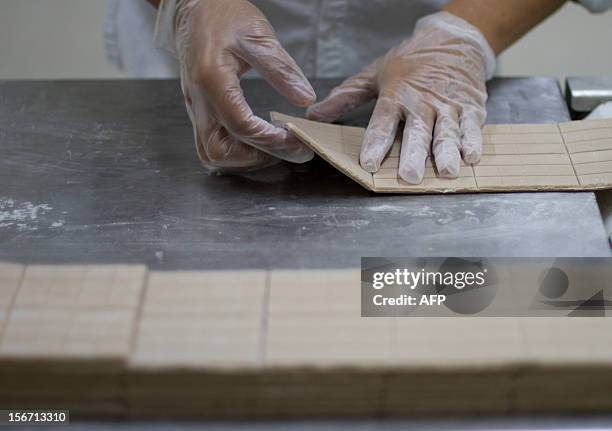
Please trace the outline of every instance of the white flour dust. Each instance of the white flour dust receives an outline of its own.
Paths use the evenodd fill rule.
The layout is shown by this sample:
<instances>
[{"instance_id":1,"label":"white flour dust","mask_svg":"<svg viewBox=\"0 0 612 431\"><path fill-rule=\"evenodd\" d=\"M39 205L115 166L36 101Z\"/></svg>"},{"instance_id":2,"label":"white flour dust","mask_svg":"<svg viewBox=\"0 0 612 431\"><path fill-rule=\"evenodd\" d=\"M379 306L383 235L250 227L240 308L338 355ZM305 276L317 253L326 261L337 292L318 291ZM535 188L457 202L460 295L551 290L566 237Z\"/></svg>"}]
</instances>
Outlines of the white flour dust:
<instances>
[{"instance_id":1,"label":"white flour dust","mask_svg":"<svg viewBox=\"0 0 612 431\"><path fill-rule=\"evenodd\" d=\"M29 201L23 202L18 202L13 199L0 197L0 228L15 228L21 231L30 230L38 230L39 226L39 217L46 214L54 208L47 204L35 204Z\"/></svg>"}]
</instances>

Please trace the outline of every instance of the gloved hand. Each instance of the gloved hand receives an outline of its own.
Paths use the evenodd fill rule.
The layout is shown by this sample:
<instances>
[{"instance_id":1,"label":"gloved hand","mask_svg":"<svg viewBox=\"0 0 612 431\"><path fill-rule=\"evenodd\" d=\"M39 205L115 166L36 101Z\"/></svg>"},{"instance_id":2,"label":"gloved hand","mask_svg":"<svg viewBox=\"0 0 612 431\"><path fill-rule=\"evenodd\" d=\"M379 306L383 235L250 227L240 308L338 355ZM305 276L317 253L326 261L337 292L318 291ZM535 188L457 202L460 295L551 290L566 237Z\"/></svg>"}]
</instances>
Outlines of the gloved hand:
<instances>
[{"instance_id":1,"label":"gloved hand","mask_svg":"<svg viewBox=\"0 0 612 431\"><path fill-rule=\"evenodd\" d=\"M240 85L240 77L252 68L256 69L276 90L297 106L304 107L311 105L316 99L315 92L299 67L279 43L269 22L257 8L246 0L164 0L160 6L156 35L157 43L173 49L181 62L181 82L188 112L192 122L199 156L205 166L214 170L249 170L267 166L281 159L297 163L306 162L313 158L313 153L284 129L273 125L254 115L246 101Z\"/></svg>"},{"instance_id":2,"label":"gloved hand","mask_svg":"<svg viewBox=\"0 0 612 431\"><path fill-rule=\"evenodd\" d=\"M483 35L469 23L449 13L442 12L420 19L413 36L334 90L327 99L309 109L309 119L332 122L348 111L377 97L378 101L365 136L361 153L361 166L369 172L376 173L394 141L401 120L406 122L402 145L399 173L402 179L413 184L420 184L423 180L426 160L432 150L438 172L441 177L456 178L459 173L461 157L469 164L477 163L481 159L482 147L481 128L486 118L486 80L492 77L495 66L495 55Z\"/></svg>"}]
</instances>

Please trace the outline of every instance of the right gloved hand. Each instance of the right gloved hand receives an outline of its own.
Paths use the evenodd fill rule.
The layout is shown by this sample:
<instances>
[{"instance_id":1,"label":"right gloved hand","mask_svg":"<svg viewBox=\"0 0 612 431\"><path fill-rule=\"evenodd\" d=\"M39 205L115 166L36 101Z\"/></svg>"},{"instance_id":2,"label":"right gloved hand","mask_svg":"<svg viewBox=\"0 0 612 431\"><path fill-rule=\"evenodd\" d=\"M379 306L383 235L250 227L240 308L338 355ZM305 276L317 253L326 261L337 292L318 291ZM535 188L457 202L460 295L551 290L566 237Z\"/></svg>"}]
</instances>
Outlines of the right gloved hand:
<instances>
[{"instance_id":1,"label":"right gloved hand","mask_svg":"<svg viewBox=\"0 0 612 431\"><path fill-rule=\"evenodd\" d=\"M160 40L160 33L174 45L181 64L181 81L187 109L193 125L198 154L204 166L214 171L237 170L250 170L272 165L280 159L296 163L307 162L313 158L313 152L302 144L285 129L273 125L255 115L247 103L240 85L240 77L253 67L281 94L298 107L306 107L314 103L317 95L299 67L277 40L273 29L261 11L247 0L164 0L161 5L156 37ZM160 28L165 21L166 28Z\"/></svg>"},{"instance_id":2,"label":"right gloved hand","mask_svg":"<svg viewBox=\"0 0 612 431\"><path fill-rule=\"evenodd\" d=\"M481 128L486 118L486 80L492 76L495 65L495 56L486 39L475 26L445 11L420 19L412 36L335 89L326 100L310 108L309 117L314 120L332 122L346 112L376 97L378 101L364 138L360 160L363 168L372 173L377 172L395 140L400 122L405 121L399 168L401 178L411 184L419 184L423 181L428 157L433 156L439 177L458 178L462 159L469 164L479 163L482 151L482 139Z\"/></svg>"}]
</instances>

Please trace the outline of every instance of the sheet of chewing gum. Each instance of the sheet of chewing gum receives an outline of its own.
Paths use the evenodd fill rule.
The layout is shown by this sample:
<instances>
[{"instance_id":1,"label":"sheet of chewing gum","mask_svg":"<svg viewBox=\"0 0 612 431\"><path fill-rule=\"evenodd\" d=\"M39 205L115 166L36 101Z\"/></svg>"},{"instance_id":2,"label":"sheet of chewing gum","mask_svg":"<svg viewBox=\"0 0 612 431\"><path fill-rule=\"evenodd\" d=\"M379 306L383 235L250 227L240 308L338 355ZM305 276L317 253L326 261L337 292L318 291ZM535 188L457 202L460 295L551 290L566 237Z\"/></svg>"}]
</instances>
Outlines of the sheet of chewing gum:
<instances>
[{"instance_id":1,"label":"sheet of chewing gum","mask_svg":"<svg viewBox=\"0 0 612 431\"><path fill-rule=\"evenodd\" d=\"M452 328L464 324L454 319L424 322L421 318L405 319L361 319L360 274L358 269L334 270L276 270L180 272L148 272L145 266L97 266L9 265L0 263L0 311L6 315L0 345L0 361L9 358L32 359L61 359L77 357L82 360L104 361L110 358L119 359L131 368L151 370L167 367L185 369L251 369L266 366L303 366L358 365L365 366L444 363L459 350ZM515 342L523 332L515 320L510 319L497 336L511 332L504 348L489 349L476 353L472 345L463 352L471 356L467 364L525 360L525 341ZM612 321L594 319L558 321L553 320L523 319L521 325L529 325L531 335L540 327L544 330L553 330L564 324L581 329L583 324L598 334L608 334ZM589 339L584 334L571 342L581 349L558 350L555 354L559 360L572 358L579 352L587 359L596 357L593 346L603 355L599 359L609 362L612 358L612 347L602 348L596 338ZM400 346L395 338L399 326L407 330L402 336L407 346L424 343L436 332L441 350L449 342L453 347L446 351L437 351L421 363L418 359L432 349L397 351ZM483 319L464 321L472 333L483 330L482 337L490 337L491 320ZM430 332L414 333L408 329L424 327ZM544 347L546 340L538 340L533 349ZM558 347L558 339L548 347ZM545 359L536 355L528 359Z\"/></svg>"},{"instance_id":2,"label":"sheet of chewing gum","mask_svg":"<svg viewBox=\"0 0 612 431\"><path fill-rule=\"evenodd\" d=\"M353 127L320 123L272 112L273 120L284 123L302 142L335 167L370 191L381 193L447 193L533 191L586 191L612 189L612 120L608 119L557 124L525 125L488 125L483 128L483 155L480 163L473 166L462 163L458 179L440 179L431 160L427 161L424 181L419 185L412 185L402 180L398 173L401 142L397 139L377 173L372 175L360 167L359 157L365 129Z\"/></svg>"},{"instance_id":3,"label":"sheet of chewing gum","mask_svg":"<svg viewBox=\"0 0 612 431\"><path fill-rule=\"evenodd\" d=\"M208 366L212 368L250 367L258 363L260 356L260 342L264 292L266 285L266 271L223 272L211 273L188 272L176 273L154 272L150 274L142 310L137 340L130 362L134 366L144 369L153 369L171 364L183 368Z\"/></svg>"},{"instance_id":4,"label":"sheet of chewing gum","mask_svg":"<svg viewBox=\"0 0 612 431\"><path fill-rule=\"evenodd\" d=\"M145 266L62 266L30 265L21 272L18 266L1 267L0 288L3 306L12 295L10 310L7 314L0 344L0 361L43 360L58 358L73 360L89 358L117 363L122 361L129 354L132 334L145 282L146 270Z\"/></svg>"},{"instance_id":5,"label":"sheet of chewing gum","mask_svg":"<svg viewBox=\"0 0 612 431\"><path fill-rule=\"evenodd\" d=\"M391 416L421 413L576 411L609 411L612 406L609 389L612 382L612 346L608 341L612 322L608 319L553 319L361 318L360 269L184 272L148 272L144 266L90 266L0 265L0 312L4 322L0 340L0 404L9 408L63 408L82 416L214 418L368 416Z\"/></svg>"}]
</instances>

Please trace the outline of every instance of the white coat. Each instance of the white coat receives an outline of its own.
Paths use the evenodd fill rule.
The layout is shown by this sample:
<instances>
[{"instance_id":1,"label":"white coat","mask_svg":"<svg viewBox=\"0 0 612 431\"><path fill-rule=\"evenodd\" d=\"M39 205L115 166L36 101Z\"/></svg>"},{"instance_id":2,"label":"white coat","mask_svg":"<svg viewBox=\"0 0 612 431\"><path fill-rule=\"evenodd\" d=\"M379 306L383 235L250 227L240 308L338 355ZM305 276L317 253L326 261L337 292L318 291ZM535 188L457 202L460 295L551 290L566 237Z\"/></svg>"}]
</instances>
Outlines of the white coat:
<instances>
[{"instance_id":1,"label":"white coat","mask_svg":"<svg viewBox=\"0 0 612 431\"><path fill-rule=\"evenodd\" d=\"M358 72L363 67L412 34L417 19L441 9L450 0L251 0L267 17L275 29L282 44L302 68L308 77L346 77ZM156 11L146 0L108 0L108 15L105 29L107 52L110 60L119 68L128 72L129 76L144 78L178 77L178 65L172 56L156 48L153 39ZM594 12L600 12L612 7L612 0L579 0L583 5Z\"/></svg>"}]
</instances>

